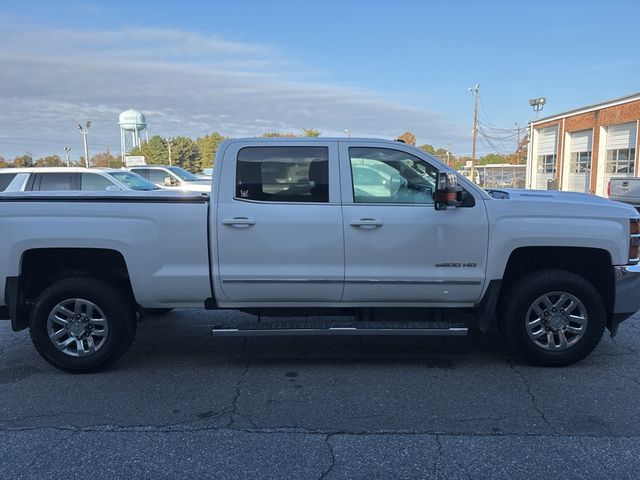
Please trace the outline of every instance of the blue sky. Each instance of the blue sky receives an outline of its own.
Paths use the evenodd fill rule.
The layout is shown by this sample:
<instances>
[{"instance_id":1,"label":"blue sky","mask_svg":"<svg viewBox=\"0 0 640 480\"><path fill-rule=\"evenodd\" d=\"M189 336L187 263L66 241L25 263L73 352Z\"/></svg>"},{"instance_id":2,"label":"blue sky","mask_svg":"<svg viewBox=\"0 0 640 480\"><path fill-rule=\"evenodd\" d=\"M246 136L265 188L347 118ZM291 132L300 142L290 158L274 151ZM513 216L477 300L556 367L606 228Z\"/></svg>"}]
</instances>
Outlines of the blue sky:
<instances>
[{"instance_id":1,"label":"blue sky","mask_svg":"<svg viewBox=\"0 0 640 480\"><path fill-rule=\"evenodd\" d=\"M98 151L108 143L113 151L118 151L117 111L132 106L146 112L150 134L199 136L215 130L230 136L252 135L271 130L297 131L312 127L334 136L349 128L354 134L390 138L409 129L417 134L419 143L432 143L460 154L470 152L473 104L468 88L479 82L482 102L481 121L508 129L533 117L527 99L546 95L545 115L640 91L640 58L637 33L640 1L439 2L386 1L260 2L77 1L5 0L0 5L0 133L0 155L8 158L27 151L35 154L58 153L64 145L72 146L72 155L80 155L81 137L73 125L92 118L91 141ZM483 143L479 150L489 153L492 148ZM509 149L508 141L498 145L499 150Z\"/></svg>"}]
</instances>

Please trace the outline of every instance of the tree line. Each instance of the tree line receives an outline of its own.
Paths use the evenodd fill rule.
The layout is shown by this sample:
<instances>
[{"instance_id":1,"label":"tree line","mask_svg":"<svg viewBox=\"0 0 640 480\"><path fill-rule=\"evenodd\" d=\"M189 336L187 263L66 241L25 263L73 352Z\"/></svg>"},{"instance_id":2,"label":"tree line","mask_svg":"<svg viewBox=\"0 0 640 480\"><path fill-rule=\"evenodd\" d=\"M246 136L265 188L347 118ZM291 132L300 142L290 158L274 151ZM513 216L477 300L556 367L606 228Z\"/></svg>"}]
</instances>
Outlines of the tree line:
<instances>
[{"instance_id":1,"label":"tree line","mask_svg":"<svg viewBox=\"0 0 640 480\"><path fill-rule=\"evenodd\" d=\"M180 136L172 138L164 138L158 135L151 136L148 142L132 149L128 155L133 156L144 156L147 164L171 164L180 166L194 173L200 172L205 168L213 167L214 158L220 143L228 138L217 132L194 139L186 136ZM45 167L65 167L67 162L57 155L49 155L35 159L32 155L27 154L16 157L9 161L0 156L0 168ZM476 165L503 163L524 164L526 157L526 139L521 142L517 152L509 155L494 153L485 155L476 160ZM437 148L429 144L424 144L417 147L435 156L455 169L461 169L471 158L467 156L457 157L443 148ZM106 167L119 168L125 165L120 155L115 156L107 152L101 152L90 157L89 165L93 167ZM314 129L303 129L301 133L287 132L266 132L260 137L267 138L317 137L321 135L321 131ZM397 138L415 145L415 135L408 132ZM70 161L71 166L85 166L84 156L78 161ZM171 160L169 156L169 148L171 152Z\"/></svg>"}]
</instances>

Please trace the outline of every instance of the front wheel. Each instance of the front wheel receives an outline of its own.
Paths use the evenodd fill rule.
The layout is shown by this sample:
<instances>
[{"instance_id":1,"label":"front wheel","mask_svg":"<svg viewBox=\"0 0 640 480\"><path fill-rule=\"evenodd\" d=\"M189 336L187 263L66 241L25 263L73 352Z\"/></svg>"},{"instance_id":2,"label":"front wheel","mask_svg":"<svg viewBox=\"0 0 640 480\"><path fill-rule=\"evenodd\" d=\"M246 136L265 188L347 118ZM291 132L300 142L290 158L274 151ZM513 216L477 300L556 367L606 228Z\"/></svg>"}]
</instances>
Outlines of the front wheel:
<instances>
[{"instance_id":1,"label":"front wheel","mask_svg":"<svg viewBox=\"0 0 640 480\"><path fill-rule=\"evenodd\" d=\"M501 318L501 326L509 343L527 359L538 364L550 366L560 366L572 364L584 358L596 348L603 334L606 322L606 310L602 297L590 282L577 274L563 270L542 270L530 274L518 280L505 296Z\"/></svg>"},{"instance_id":2,"label":"front wheel","mask_svg":"<svg viewBox=\"0 0 640 480\"><path fill-rule=\"evenodd\" d=\"M128 295L114 285L101 279L89 277L76 277L61 280L48 287L38 297L30 316L30 334L35 347L45 360L59 369L76 373L93 371L104 368L119 358L129 347L135 335L137 325L134 304Z\"/></svg>"}]
</instances>

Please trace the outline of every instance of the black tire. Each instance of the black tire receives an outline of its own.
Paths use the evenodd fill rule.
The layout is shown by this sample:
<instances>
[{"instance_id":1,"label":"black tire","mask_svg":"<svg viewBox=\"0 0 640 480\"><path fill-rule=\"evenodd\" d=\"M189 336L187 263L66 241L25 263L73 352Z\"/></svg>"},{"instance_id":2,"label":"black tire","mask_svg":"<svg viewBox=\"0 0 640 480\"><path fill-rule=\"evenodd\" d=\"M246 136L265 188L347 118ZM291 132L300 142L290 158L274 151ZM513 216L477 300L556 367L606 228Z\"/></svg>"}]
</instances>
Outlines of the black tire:
<instances>
[{"instance_id":1,"label":"black tire","mask_svg":"<svg viewBox=\"0 0 640 480\"><path fill-rule=\"evenodd\" d=\"M505 296L500 307L502 311L499 327L503 329L504 335L511 347L528 361L545 366L566 366L582 360L596 348L603 334L606 323L606 310L604 302L600 294L592 284L582 276L563 270L540 270L518 279ZM527 314L531 306L541 297L552 292L566 292L579 300L586 310L587 316L586 328L582 336L576 339L574 344L562 351L550 351L537 344L527 333Z\"/></svg>"},{"instance_id":2,"label":"black tire","mask_svg":"<svg viewBox=\"0 0 640 480\"><path fill-rule=\"evenodd\" d=\"M174 309L172 308L148 308L143 310L150 316L159 316L164 315L172 311Z\"/></svg>"},{"instance_id":3,"label":"black tire","mask_svg":"<svg viewBox=\"0 0 640 480\"><path fill-rule=\"evenodd\" d=\"M106 281L91 277L75 277L58 281L47 288L39 295L31 312L29 323L31 339L36 349L45 360L55 367L68 372L77 373L91 372L103 369L118 359L130 346L135 336L137 325L134 303L130 297L118 287ZM66 300L76 298L90 301L103 312L108 326L108 332L102 346L93 353L80 357L73 357L58 349L49 337L47 322L50 314L57 305Z\"/></svg>"}]
</instances>

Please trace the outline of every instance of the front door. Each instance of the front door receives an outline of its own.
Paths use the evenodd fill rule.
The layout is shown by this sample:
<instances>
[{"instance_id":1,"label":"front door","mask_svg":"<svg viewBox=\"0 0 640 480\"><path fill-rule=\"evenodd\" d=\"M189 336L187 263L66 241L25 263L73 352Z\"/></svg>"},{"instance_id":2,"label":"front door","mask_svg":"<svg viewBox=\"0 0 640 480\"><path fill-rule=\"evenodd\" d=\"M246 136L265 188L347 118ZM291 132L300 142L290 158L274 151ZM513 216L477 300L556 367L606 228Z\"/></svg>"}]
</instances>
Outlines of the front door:
<instances>
[{"instance_id":1,"label":"front door","mask_svg":"<svg viewBox=\"0 0 640 480\"><path fill-rule=\"evenodd\" d=\"M479 300L483 286L488 239L488 229L486 211L480 198L470 207L461 207L440 211L435 210L433 196L437 167L407 147L389 148L388 144L345 143L340 141L341 169L343 173L343 219L345 231L345 277L344 302L390 302L442 304L469 303Z\"/></svg>"},{"instance_id":2,"label":"front door","mask_svg":"<svg viewBox=\"0 0 640 480\"><path fill-rule=\"evenodd\" d=\"M267 302L338 302L342 295L344 275L344 245L340 197L337 146L335 142L319 143L315 142L275 143L269 146L238 142L230 145L224 155L221 178L229 180L220 183L218 191L217 233L216 250L211 253L219 259L219 282L224 296L232 302L262 303Z\"/></svg>"}]
</instances>

